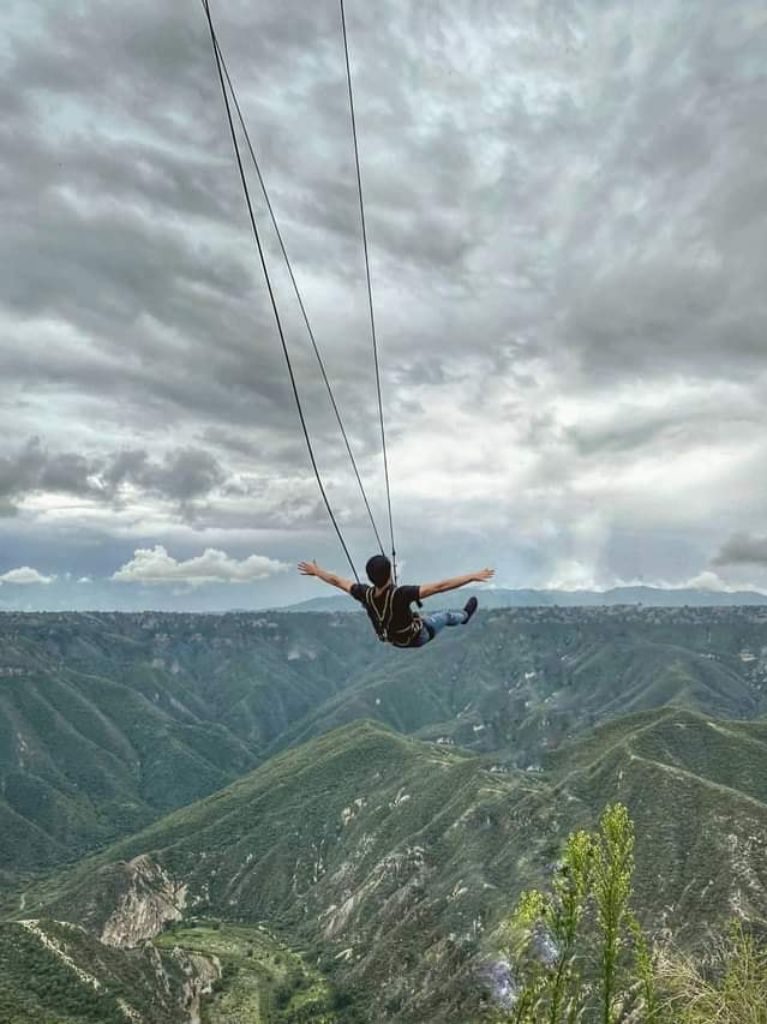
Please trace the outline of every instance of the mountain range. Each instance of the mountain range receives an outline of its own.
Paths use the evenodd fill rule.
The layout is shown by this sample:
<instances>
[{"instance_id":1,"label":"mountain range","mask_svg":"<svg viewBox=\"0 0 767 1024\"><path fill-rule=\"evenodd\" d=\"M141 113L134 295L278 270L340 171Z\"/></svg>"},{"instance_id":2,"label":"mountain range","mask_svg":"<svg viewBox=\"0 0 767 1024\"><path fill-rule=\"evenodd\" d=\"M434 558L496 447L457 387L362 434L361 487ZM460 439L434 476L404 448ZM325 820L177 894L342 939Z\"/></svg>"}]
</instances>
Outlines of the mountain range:
<instances>
[{"instance_id":1,"label":"mountain range","mask_svg":"<svg viewBox=\"0 0 767 1024\"><path fill-rule=\"evenodd\" d=\"M648 607L707 607L760 606L767 605L767 594L752 590L727 591L698 588L678 588L636 585L615 587L602 591L584 590L483 588L479 590L466 589L457 600L460 605L472 594L478 597L482 606L487 609L514 607L610 607L620 605L642 605ZM347 596L333 594L312 598L280 608L280 611L326 612L359 610Z\"/></svg>"},{"instance_id":2,"label":"mountain range","mask_svg":"<svg viewBox=\"0 0 767 1024\"><path fill-rule=\"evenodd\" d=\"M284 748L361 718L376 719L401 732L479 752L501 750L519 768L538 760L541 752L614 715L674 703L717 716L754 718L766 707L767 663L762 651L765 613L759 609L551 609L500 610L479 615L470 628L448 632L423 652L399 652L377 643L364 617L278 613L214 616L158 614L13 614L0 617L0 871L48 867L75 858L223 786Z\"/></svg>"},{"instance_id":3,"label":"mountain range","mask_svg":"<svg viewBox=\"0 0 767 1024\"><path fill-rule=\"evenodd\" d=\"M272 613L224 615L0 615L0 855L5 885L0 901L0 1019L18 1024L126 1020L179 1024L204 1016L207 1021L452 1022L476 1021L486 992L484 965L504 960L499 928L522 888L546 883L568 830L592 825L606 803L618 799L627 805L637 827L636 909L651 931L671 930L689 948L736 911L755 921L767 916L767 614L759 608L522 608L485 612L421 652L396 652L376 643L363 616Z\"/></svg>"},{"instance_id":4,"label":"mountain range","mask_svg":"<svg viewBox=\"0 0 767 1024\"><path fill-rule=\"evenodd\" d=\"M539 772L517 772L494 760L406 738L373 723L354 723L286 752L224 790L158 821L155 825L27 891L25 914L72 923L108 945L138 949L166 924L188 916L239 924L265 921L311 962L320 962L328 975L367 993L368 1020L458 1021L477 1011L479 967L495 951L494 936L520 891L545 877L568 830L592 824L604 804L617 798L627 804L638 829L636 903L649 927L666 927L693 942L736 910L755 918L767 910L767 723L721 722L671 707L622 718L545 758Z\"/></svg>"}]
</instances>

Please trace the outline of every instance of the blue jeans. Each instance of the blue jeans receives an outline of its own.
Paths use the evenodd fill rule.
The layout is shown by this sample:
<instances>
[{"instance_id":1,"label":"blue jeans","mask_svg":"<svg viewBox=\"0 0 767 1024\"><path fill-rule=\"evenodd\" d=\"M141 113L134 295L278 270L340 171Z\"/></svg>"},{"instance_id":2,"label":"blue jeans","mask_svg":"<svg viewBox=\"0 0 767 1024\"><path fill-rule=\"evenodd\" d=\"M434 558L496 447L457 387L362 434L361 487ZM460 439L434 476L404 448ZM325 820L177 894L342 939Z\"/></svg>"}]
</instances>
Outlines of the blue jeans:
<instances>
[{"instance_id":1,"label":"blue jeans","mask_svg":"<svg viewBox=\"0 0 767 1024\"><path fill-rule=\"evenodd\" d=\"M457 611L448 610L434 613L426 616L421 616L422 628L415 645L419 647L429 643L443 628L466 624L466 614L463 610Z\"/></svg>"}]
</instances>

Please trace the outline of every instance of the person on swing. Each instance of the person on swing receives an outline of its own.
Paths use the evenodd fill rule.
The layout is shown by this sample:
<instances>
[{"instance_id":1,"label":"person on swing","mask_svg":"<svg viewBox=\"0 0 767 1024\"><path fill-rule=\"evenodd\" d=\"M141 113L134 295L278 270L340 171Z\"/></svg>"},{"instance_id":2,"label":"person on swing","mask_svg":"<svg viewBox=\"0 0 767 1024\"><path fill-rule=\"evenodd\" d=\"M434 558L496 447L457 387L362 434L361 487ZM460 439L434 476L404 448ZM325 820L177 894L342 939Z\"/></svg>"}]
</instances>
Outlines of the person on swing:
<instances>
[{"instance_id":1,"label":"person on swing","mask_svg":"<svg viewBox=\"0 0 767 1024\"><path fill-rule=\"evenodd\" d=\"M413 612L410 607L413 602L420 606L423 599L459 588L471 582L487 582L494 576L494 569L486 569L430 584L394 586L390 560L380 553L370 558L366 565L366 572L372 586L356 583L320 568L316 562L300 562L298 568L302 575L313 576L346 592L363 605L380 640L402 648L421 647L430 642L445 627L467 624L478 608L477 598L472 595L462 610L442 611L423 616Z\"/></svg>"}]
</instances>

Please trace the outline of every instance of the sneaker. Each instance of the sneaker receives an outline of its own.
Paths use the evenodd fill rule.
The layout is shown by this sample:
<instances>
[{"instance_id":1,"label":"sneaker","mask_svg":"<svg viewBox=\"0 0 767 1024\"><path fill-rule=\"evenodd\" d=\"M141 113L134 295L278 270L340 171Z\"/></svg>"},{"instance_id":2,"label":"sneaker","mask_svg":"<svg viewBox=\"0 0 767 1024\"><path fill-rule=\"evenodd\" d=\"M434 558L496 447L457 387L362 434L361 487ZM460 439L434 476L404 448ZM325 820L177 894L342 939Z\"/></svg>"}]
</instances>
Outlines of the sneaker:
<instances>
[{"instance_id":1,"label":"sneaker","mask_svg":"<svg viewBox=\"0 0 767 1024\"><path fill-rule=\"evenodd\" d=\"M466 616L465 623L468 623L471 618L476 611L478 606L478 599L473 595L467 602L463 609Z\"/></svg>"}]
</instances>

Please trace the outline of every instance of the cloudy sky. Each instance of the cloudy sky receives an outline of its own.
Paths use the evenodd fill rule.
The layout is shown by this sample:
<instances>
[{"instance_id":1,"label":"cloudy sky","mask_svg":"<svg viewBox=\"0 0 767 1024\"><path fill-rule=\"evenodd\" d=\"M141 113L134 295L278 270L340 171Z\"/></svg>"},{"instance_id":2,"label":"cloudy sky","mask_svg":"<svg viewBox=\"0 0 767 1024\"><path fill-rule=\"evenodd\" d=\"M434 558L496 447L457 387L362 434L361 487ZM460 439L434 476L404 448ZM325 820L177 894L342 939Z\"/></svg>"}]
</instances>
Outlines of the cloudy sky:
<instances>
[{"instance_id":1,"label":"cloudy sky","mask_svg":"<svg viewBox=\"0 0 767 1024\"><path fill-rule=\"evenodd\" d=\"M420 581L494 564L499 586L607 587L621 581L767 587L767 10L758 0L662 0L649 4L595 0L346 0L380 346L396 535L405 576ZM343 571L344 560L310 471L240 189L202 6L194 0L10 0L0 52L0 382L0 607L257 607L317 596L321 586L294 573L296 560L310 557ZM215 0L212 13L295 270L381 530L386 529L382 465L338 0ZM256 184L256 206L321 468L354 557L361 564L375 545Z\"/></svg>"}]
</instances>

